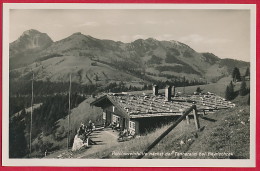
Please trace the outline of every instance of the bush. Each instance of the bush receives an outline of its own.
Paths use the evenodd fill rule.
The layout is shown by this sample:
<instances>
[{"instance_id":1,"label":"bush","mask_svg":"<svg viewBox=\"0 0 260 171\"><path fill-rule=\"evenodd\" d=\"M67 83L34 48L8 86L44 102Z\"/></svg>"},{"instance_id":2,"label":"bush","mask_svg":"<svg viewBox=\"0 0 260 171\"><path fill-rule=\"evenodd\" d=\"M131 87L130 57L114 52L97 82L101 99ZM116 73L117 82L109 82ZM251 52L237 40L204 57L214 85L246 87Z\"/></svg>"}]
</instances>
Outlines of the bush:
<instances>
[{"instance_id":1,"label":"bush","mask_svg":"<svg viewBox=\"0 0 260 171\"><path fill-rule=\"evenodd\" d=\"M231 80L230 84L226 87L225 96L225 98L228 100L232 100L233 99L235 95L234 90L234 86Z\"/></svg>"},{"instance_id":2,"label":"bush","mask_svg":"<svg viewBox=\"0 0 260 171\"><path fill-rule=\"evenodd\" d=\"M161 58L154 55L152 55L151 59L150 59L146 62L149 64L161 64L162 59Z\"/></svg>"},{"instance_id":3,"label":"bush","mask_svg":"<svg viewBox=\"0 0 260 171\"><path fill-rule=\"evenodd\" d=\"M240 87L239 93L241 96L245 96L248 92L246 84L247 83L243 80Z\"/></svg>"}]
</instances>

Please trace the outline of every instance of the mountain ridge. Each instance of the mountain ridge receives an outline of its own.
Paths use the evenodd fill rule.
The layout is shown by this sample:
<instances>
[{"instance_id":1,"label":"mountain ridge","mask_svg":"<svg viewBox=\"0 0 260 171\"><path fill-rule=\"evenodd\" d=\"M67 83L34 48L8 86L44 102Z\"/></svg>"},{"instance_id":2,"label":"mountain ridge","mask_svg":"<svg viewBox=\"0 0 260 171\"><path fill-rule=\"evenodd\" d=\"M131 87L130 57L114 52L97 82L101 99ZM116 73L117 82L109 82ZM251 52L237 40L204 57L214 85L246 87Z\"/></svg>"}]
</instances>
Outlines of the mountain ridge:
<instances>
[{"instance_id":1,"label":"mountain ridge","mask_svg":"<svg viewBox=\"0 0 260 171\"><path fill-rule=\"evenodd\" d=\"M23 78L31 70L38 74L37 79L41 80L62 81L67 80L70 72L78 78L73 81L85 84L90 84L97 83L104 84L108 82L113 82L120 81L120 74L123 80L136 81L141 81L158 80L165 81L169 79L175 79L178 77L185 77L190 80L195 79L203 79L208 80L223 77L229 75L232 68L238 64L242 68L250 67L248 62L229 59L222 59L209 52L203 53L197 52L189 46L183 43L174 40L168 41L160 41L153 38L139 39L129 43L125 43L118 41L94 38L94 37L77 32L61 40L54 42L45 36L37 30L30 30L25 32L18 40L22 37L32 35L34 41L34 35L41 35L40 39L47 40L46 43L41 46L32 53L27 53L27 51L18 51L16 55L10 54L10 68L12 72L17 72L18 78ZM15 41L18 45L14 46L10 43L10 52L17 51L16 47L19 47L19 41ZM30 52L31 42L27 41L28 45L23 43L25 47L29 47Z\"/></svg>"}]
</instances>

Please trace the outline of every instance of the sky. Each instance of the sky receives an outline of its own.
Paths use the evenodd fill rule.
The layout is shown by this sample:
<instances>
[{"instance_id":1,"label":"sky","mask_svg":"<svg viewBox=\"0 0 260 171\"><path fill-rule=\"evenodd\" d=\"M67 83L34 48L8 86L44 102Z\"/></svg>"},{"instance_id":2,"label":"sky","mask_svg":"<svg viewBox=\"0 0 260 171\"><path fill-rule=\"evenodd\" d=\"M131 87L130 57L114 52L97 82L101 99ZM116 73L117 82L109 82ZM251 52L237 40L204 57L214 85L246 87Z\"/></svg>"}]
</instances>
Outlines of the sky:
<instances>
[{"instance_id":1,"label":"sky","mask_svg":"<svg viewBox=\"0 0 260 171\"><path fill-rule=\"evenodd\" d=\"M112 10L106 9L88 9L84 10L78 9L66 9L62 10L58 9L27 10L21 9L12 9L10 12L10 42L16 40L25 31L29 29L35 29L41 32L46 33L55 41L63 39L76 32L91 36L100 39L107 39L125 42L131 42L138 39L154 38L158 40L175 40L186 44L198 52L211 52L221 58L231 58L246 61L250 61L250 10L228 10L186 9L147 9L143 10L131 9L116 9Z\"/></svg>"}]
</instances>

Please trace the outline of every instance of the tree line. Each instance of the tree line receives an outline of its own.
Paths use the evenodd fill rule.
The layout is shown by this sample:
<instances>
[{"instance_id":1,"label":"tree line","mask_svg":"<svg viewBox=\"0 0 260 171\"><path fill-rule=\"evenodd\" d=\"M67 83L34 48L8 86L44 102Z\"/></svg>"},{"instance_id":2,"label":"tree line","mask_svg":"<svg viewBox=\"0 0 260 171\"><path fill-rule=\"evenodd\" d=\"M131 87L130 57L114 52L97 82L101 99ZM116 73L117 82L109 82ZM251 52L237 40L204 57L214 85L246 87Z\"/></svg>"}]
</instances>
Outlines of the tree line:
<instances>
[{"instance_id":1,"label":"tree line","mask_svg":"<svg viewBox=\"0 0 260 171\"><path fill-rule=\"evenodd\" d=\"M55 133L56 125L58 120L67 116L69 111L68 110L68 99L69 99L68 95L55 95L53 96L46 97L42 104L39 108L33 110L33 117L32 124L33 122L32 136L32 140L36 139L41 133L45 136ZM10 128L9 135L9 143L10 147L9 150L10 158L20 158L24 157L28 154L29 134L31 118L30 119L31 112L26 112L24 108L20 115L13 116L8 120L10 121L9 128ZM71 108L74 108L86 98L81 96L74 92L71 96Z\"/></svg>"},{"instance_id":2,"label":"tree line","mask_svg":"<svg viewBox=\"0 0 260 171\"><path fill-rule=\"evenodd\" d=\"M250 72L249 68L247 68L245 73L244 76L241 76L239 69L236 66L233 70L232 75L232 80L226 88L225 94L225 98L228 100L232 100L239 94L240 96L244 96L248 94L250 92L250 88L247 86L245 78L246 76L250 76ZM238 91L235 91L234 89L235 85L233 84L237 82L241 82L240 87ZM248 102L249 103L250 103L249 99Z\"/></svg>"}]
</instances>

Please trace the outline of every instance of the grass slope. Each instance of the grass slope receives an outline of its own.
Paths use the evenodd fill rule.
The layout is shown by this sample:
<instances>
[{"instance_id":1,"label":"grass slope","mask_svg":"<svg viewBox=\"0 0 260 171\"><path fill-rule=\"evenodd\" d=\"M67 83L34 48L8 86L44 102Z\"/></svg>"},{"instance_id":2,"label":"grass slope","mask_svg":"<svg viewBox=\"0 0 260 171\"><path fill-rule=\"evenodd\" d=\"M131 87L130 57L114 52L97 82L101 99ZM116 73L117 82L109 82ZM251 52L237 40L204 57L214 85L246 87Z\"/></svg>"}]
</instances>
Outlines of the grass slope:
<instances>
[{"instance_id":1,"label":"grass slope","mask_svg":"<svg viewBox=\"0 0 260 171\"><path fill-rule=\"evenodd\" d=\"M227 110L222 110L199 118L202 130L196 132L194 122L192 119L189 125L184 120L152 149L144 158L171 158L175 159L188 158L199 158L216 159L230 158L234 159L238 158L245 159L249 159L249 152L250 142L249 138L250 134L250 121L249 123L250 115L250 108L246 103L248 96L239 96L234 101L237 105L237 107ZM135 158L164 131L171 125L166 125L157 129L153 132L143 136L141 136L129 141L123 142L119 145L94 154L85 156L85 158ZM205 154L203 155L199 156L199 154Z\"/></svg>"},{"instance_id":2,"label":"grass slope","mask_svg":"<svg viewBox=\"0 0 260 171\"><path fill-rule=\"evenodd\" d=\"M40 154L36 152L31 156L38 157L43 157L44 153L44 152L47 148L49 152L59 151L63 151L59 149L64 149L67 147L67 143L68 121L68 116L57 121L57 128L53 134L46 136L42 135L44 134L39 135L39 137L34 140L33 145L36 149L38 148L39 144L43 144L44 151ZM85 100L81 103L75 108L71 110L70 118L71 130L70 144L72 147L73 140L77 130L79 127L81 123L87 124L89 120L91 120L96 124L100 124L101 119L102 115L102 109L100 108L91 107L90 104L94 99L95 98L90 97L89 98Z\"/></svg>"},{"instance_id":3,"label":"grass slope","mask_svg":"<svg viewBox=\"0 0 260 171\"><path fill-rule=\"evenodd\" d=\"M81 123L87 124L89 120L92 120L96 125L101 123L102 115L102 110L103 109L90 106L90 103L95 100L94 98L90 97L84 101L77 107L71 110L70 121L73 139L74 137L74 136ZM60 119L58 122L59 128L60 130L63 126L67 132L68 124L68 117L64 117L66 118Z\"/></svg>"}]
</instances>

